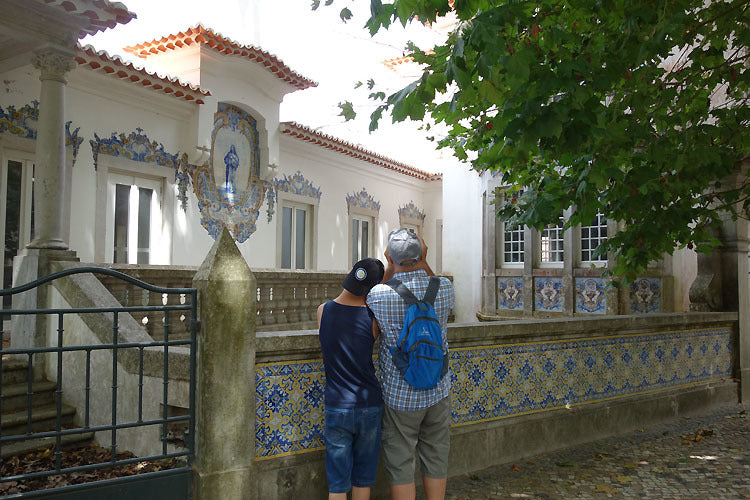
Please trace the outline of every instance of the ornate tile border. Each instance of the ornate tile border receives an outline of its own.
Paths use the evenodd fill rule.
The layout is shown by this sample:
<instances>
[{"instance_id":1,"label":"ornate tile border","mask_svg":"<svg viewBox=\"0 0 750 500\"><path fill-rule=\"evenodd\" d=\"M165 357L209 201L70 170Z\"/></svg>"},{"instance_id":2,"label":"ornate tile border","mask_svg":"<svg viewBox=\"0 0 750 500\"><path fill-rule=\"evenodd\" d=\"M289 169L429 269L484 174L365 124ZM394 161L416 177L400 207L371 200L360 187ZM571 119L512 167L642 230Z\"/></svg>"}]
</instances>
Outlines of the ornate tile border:
<instances>
[{"instance_id":1,"label":"ornate tile border","mask_svg":"<svg viewBox=\"0 0 750 500\"><path fill-rule=\"evenodd\" d=\"M411 201L403 207L398 208L399 217L401 221L413 220L423 224L426 214L422 211Z\"/></svg>"},{"instance_id":2,"label":"ornate tile border","mask_svg":"<svg viewBox=\"0 0 750 500\"><path fill-rule=\"evenodd\" d=\"M291 176L284 175L283 179L278 178L274 178L269 185L266 193L268 206L267 213L269 223L271 222L274 212L274 203L278 196L278 192L284 192L315 199L318 204L322 195L320 188L315 187L299 170Z\"/></svg>"},{"instance_id":3,"label":"ornate tile border","mask_svg":"<svg viewBox=\"0 0 750 500\"><path fill-rule=\"evenodd\" d=\"M687 330L544 342L453 348L450 354L452 385L452 426L459 426L558 409L704 383L731 376L734 353L730 326L709 329ZM255 432L256 460L265 460L324 449L324 376L322 359L260 364L256 366L256 421Z\"/></svg>"},{"instance_id":4,"label":"ornate tile border","mask_svg":"<svg viewBox=\"0 0 750 500\"><path fill-rule=\"evenodd\" d=\"M575 278L575 312L578 314L606 314L606 307L605 282L603 278L589 277L591 278Z\"/></svg>"},{"instance_id":5,"label":"ornate tile border","mask_svg":"<svg viewBox=\"0 0 750 500\"><path fill-rule=\"evenodd\" d=\"M372 196L367 193L366 188L363 187L362 191L359 192L352 195L347 195L346 199L348 212L354 207L377 212L379 212L380 208L380 203L374 200Z\"/></svg>"},{"instance_id":6,"label":"ornate tile border","mask_svg":"<svg viewBox=\"0 0 750 500\"><path fill-rule=\"evenodd\" d=\"M642 334L550 342L451 349L452 391L452 425L463 425L623 397L705 382L731 375L733 355L731 329L727 328L680 331L658 334Z\"/></svg>"},{"instance_id":7,"label":"ornate tile border","mask_svg":"<svg viewBox=\"0 0 750 500\"><path fill-rule=\"evenodd\" d=\"M523 279L520 277L499 277L497 280L497 309L506 310L519 310L523 309Z\"/></svg>"},{"instance_id":8,"label":"ornate tile border","mask_svg":"<svg viewBox=\"0 0 750 500\"><path fill-rule=\"evenodd\" d=\"M125 158L134 161L146 163L153 163L175 170L175 181L178 187L178 193L177 197L184 211L187 207L187 190L190 183L190 173L191 168L188 164L186 153L168 153L163 144L150 139L139 126L127 135L123 133L112 133L109 138L103 138L94 133L94 139L89 141L92 151L95 171L98 167L99 155Z\"/></svg>"},{"instance_id":9,"label":"ornate tile border","mask_svg":"<svg viewBox=\"0 0 750 500\"><path fill-rule=\"evenodd\" d=\"M39 101L35 100L17 110L14 106L8 106L6 110L0 107L0 133L8 132L19 137L36 140L37 134L37 125L39 114ZM84 139L78 135L80 126L71 131L71 127L72 121L65 122L65 145L73 148L73 164L74 166L80 146Z\"/></svg>"},{"instance_id":10,"label":"ornate tile border","mask_svg":"<svg viewBox=\"0 0 750 500\"><path fill-rule=\"evenodd\" d=\"M562 312L564 299L563 279L560 277L539 277L534 278L535 310L539 311L556 312Z\"/></svg>"},{"instance_id":11,"label":"ornate tile border","mask_svg":"<svg viewBox=\"0 0 750 500\"><path fill-rule=\"evenodd\" d=\"M661 278L656 277L654 278L638 278L631 284L629 293L630 301L630 311L633 313L652 313L661 312L662 282Z\"/></svg>"}]
</instances>

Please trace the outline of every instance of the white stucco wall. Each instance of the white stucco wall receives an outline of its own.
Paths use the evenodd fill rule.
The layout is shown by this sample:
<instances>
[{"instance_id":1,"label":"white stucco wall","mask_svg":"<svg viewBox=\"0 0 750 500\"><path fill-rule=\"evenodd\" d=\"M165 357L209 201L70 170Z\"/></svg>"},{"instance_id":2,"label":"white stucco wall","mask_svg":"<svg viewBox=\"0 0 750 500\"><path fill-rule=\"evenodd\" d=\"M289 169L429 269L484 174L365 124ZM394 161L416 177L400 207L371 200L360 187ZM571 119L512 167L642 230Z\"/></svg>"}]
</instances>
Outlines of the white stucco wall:
<instances>
[{"instance_id":1,"label":"white stucco wall","mask_svg":"<svg viewBox=\"0 0 750 500\"><path fill-rule=\"evenodd\" d=\"M476 312L481 309L481 280L482 234L481 228L482 214L481 177L464 165L455 165L444 169L443 176L443 272L453 275L456 305L455 309L456 321L461 323L477 321Z\"/></svg>"}]
</instances>

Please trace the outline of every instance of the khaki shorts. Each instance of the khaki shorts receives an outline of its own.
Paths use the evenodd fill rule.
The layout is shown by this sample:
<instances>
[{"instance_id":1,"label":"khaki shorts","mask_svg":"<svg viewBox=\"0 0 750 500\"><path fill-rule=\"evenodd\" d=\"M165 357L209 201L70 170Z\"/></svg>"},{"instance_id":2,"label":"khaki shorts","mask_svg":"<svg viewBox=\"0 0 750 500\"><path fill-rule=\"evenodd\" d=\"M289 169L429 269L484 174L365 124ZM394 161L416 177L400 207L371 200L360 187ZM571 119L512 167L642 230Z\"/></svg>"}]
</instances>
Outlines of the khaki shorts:
<instances>
[{"instance_id":1,"label":"khaki shorts","mask_svg":"<svg viewBox=\"0 0 750 500\"><path fill-rule=\"evenodd\" d=\"M448 460L450 445L450 426L451 412L450 397L446 397L435 405L424 410L412 411L398 411L385 406L383 418L382 451L383 462L390 485L410 484L414 482L415 450L419 460L423 476L436 479L447 478Z\"/></svg>"}]
</instances>

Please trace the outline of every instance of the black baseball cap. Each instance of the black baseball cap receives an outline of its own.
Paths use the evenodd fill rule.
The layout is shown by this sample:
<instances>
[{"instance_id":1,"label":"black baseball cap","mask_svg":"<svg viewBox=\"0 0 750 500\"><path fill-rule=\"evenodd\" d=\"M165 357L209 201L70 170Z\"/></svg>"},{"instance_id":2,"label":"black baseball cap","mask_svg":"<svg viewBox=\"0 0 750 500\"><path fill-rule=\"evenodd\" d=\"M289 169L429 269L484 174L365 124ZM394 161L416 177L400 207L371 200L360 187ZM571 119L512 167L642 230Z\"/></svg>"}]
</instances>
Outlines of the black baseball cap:
<instances>
[{"instance_id":1,"label":"black baseball cap","mask_svg":"<svg viewBox=\"0 0 750 500\"><path fill-rule=\"evenodd\" d=\"M342 287L351 293L357 296L364 296L368 294L371 288L380 283L384 274L384 265L379 259L371 258L366 258L357 262L342 282Z\"/></svg>"}]
</instances>

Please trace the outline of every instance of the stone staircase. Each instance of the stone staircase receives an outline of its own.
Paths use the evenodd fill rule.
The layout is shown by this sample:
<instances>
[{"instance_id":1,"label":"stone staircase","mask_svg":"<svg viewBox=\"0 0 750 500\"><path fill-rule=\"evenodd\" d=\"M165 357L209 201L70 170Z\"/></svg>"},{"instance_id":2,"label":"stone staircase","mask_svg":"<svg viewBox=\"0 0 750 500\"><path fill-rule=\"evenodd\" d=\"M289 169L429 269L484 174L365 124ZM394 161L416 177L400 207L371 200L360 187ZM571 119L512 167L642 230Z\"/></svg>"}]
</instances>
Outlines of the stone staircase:
<instances>
[{"instance_id":1,"label":"stone staircase","mask_svg":"<svg viewBox=\"0 0 750 500\"><path fill-rule=\"evenodd\" d=\"M28 362L25 360L4 358L2 364L2 413L0 417L0 432L2 436L20 435L29 433L29 420L28 411L29 395ZM36 380L31 382L31 432L42 432L56 429L57 414L56 401L56 383L44 380ZM22 440L3 443L0 453L1 459L55 445L55 437L47 437ZM63 446L88 443L93 437L93 432L62 437ZM72 427L76 409L63 403L61 421L63 428Z\"/></svg>"}]
</instances>

